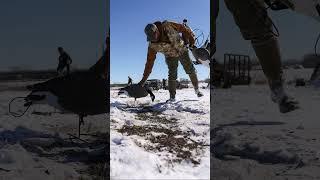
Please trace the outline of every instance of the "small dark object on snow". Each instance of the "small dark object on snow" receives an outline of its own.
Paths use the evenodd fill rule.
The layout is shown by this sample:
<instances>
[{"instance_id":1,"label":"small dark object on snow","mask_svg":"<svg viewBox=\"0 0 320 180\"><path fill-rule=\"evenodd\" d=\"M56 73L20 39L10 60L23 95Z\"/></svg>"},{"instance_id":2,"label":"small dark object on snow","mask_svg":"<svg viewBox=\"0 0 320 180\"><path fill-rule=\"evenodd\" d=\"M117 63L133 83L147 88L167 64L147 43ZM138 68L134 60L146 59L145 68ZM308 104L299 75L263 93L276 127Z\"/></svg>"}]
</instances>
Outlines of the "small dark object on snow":
<instances>
[{"instance_id":1,"label":"small dark object on snow","mask_svg":"<svg viewBox=\"0 0 320 180\"><path fill-rule=\"evenodd\" d=\"M301 78L297 79L296 78L296 82L295 86L297 87L301 86L305 86L306 84L305 80Z\"/></svg>"}]
</instances>

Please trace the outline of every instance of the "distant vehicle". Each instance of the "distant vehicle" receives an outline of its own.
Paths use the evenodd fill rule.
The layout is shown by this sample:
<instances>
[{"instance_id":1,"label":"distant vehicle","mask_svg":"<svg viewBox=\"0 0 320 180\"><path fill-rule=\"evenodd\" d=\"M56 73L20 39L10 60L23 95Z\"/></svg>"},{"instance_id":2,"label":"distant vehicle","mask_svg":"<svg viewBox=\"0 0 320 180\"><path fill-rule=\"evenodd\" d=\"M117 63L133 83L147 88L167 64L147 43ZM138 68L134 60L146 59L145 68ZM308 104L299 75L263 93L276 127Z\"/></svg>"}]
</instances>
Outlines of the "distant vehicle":
<instances>
[{"instance_id":1,"label":"distant vehicle","mask_svg":"<svg viewBox=\"0 0 320 180\"><path fill-rule=\"evenodd\" d=\"M155 79L149 79L151 80L147 80L146 85L147 85L154 90L158 90L164 87L162 87L163 84L161 80Z\"/></svg>"},{"instance_id":2,"label":"distant vehicle","mask_svg":"<svg viewBox=\"0 0 320 180\"><path fill-rule=\"evenodd\" d=\"M302 65L298 64L294 64L296 65L293 65L293 69L304 69Z\"/></svg>"},{"instance_id":3,"label":"distant vehicle","mask_svg":"<svg viewBox=\"0 0 320 180\"><path fill-rule=\"evenodd\" d=\"M176 88L178 89L189 88L189 81L180 81L176 80ZM163 79L162 82L162 88L166 90L168 89L168 81L167 79Z\"/></svg>"},{"instance_id":4,"label":"distant vehicle","mask_svg":"<svg viewBox=\"0 0 320 180\"><path fill-rule=\"evenodd\" d=\"M177 81L177 87L178 89L189 88L189 81L186 79L182 79L179 81Z\"/></svg>"}]
</instances>

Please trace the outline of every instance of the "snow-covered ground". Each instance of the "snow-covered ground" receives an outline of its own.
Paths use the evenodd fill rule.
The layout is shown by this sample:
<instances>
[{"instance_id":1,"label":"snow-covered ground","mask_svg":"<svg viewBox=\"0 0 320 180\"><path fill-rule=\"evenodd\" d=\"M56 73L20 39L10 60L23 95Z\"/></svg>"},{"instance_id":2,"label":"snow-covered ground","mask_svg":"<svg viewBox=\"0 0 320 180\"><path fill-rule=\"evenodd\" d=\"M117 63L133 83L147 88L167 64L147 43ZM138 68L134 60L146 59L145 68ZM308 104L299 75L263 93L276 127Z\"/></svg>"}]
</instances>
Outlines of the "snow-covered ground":
<instances>
[{"instance_id":1,"label":"snow-covered ground","mask_svg":"<svg viewBox=\"0 0 320 180\"><path fill-rule=\"evenodd\" d=\"M320 179L320 117L319 113L320 97L320 89L312 86L299 87L295 87L294 84L287 85L288 93L299 101L301 108L293 112L286 114L279 113L278 107L270 99L270 93L266 84L261 84L262 72L254 72L254 76L253 82L261 82L247 86L234 86L230 89L214 89L214 105L212 110L214 115L214 121L211 133L213 137L211 144L215 153L212 157L211 171L213 176L212 179L221 180L284 180L288 179L293 180L304 179L302 180ZM298 78L309 79L312 72L310 69L294 70L285 70L285 76L288 81Z\"/></svg>"},{"instance_id":2,"label":"snow-covered ground","mask_svg":"<svg viewBox=\"0 0 320 180\"><path fill-rule=\"evenodd\" d=\"M77 134L78 120L77 115L68 113L62 113L49 106L43 105L36 105L31 107L24 116L17 118L11 116L8 112L8 105L11 99L18 96L26 96L29 92L23 91L23 87L28 84L32 84L34 82L23 82L19 83L16 82L12 83L0 83L0 180L30 180L41 179L56 180L91 179L98 174L106 173L104 169L105 164L96 158L106 158L106 140L101 141L95 138L88 139L89 144L77 141L70 141L67 133ZM82 128L82 133L100 133L105 134L108 128L107 115L98 115L94 116L89 116L84 118L85 124ZM13 105L16 110L22 107L18 102Z\"/></svg>"},{"instance_id":3,"label":"snow-covered ground","mask_svg":"<svg viewBox=\"0 0 320 180\"><path fill-rule=\"evenodd\" d=\"M168 91L164 90L154 91L156 97L155 102L152 102L150 97L140 98L135 103L133 98L118 96L116 89L111 90L110 133L110 161L111 179L210 179L210 153L209 149L210 133L210 93L209 89L201 89L205 97L197 98L192 87L187 89L177 90L176 102L165 103L169 95Z\"/></svg>"}]
</instances>

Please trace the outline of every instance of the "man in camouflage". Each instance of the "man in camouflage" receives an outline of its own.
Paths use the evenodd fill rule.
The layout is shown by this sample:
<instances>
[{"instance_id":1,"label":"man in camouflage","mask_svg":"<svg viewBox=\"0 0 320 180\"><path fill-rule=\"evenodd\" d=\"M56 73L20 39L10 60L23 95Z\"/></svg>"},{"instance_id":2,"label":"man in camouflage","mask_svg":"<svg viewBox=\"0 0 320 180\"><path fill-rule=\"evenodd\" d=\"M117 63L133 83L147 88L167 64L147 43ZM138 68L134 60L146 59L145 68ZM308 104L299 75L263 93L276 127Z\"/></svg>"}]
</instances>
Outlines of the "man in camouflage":
<instances>
[{"instance_id":1,"label":"man in camouflage","mask_svg":"<svg viewBox=\"0 0 320 180\"><path fill-rule=\"evenodd\" d=\"M227 7L232 14L236 23L240 30L244 39L246 40L250 40L253 47L262 67L263 71L267 78L271 92L271 96L273 101L279 105L280 112L284 113L292 111L298 108L297 102L292 99L288 97L283 87L282 73L282 69L280 51L278 43L277 36L273 31L272 21L268 15L264 1L265 0L224 0ZM285 0L277 1L277 3L283 2L282 7L289 3Z\"/></svg>"},{"instance_id":2,"label":"man in camouflage","mask_svg":"<svg viewBox=\"0 0 320 180\"><path fill-rule=\"evenodd\" d=\"M143 77L139 83L140 85L144 85L149 76L151 72L156 58L156 54L159 52L164 54L166 63L168 66L169 71L168 76L168 88L170 95L170 101L175 101L176 89L177 72L179 60L182 65L185 71L189 76L198 97L204 96L199 90L198 81L196 71L190 58L187 46L194 47L195 40L194 35L191 29L186 26L182 24L177 23L168 21L161 22L157 21L156 23L148 24L145 28L145 33L149 42L147 57ZM181 32L182 36L179 34Z\"/></svg>"}]
</instances>

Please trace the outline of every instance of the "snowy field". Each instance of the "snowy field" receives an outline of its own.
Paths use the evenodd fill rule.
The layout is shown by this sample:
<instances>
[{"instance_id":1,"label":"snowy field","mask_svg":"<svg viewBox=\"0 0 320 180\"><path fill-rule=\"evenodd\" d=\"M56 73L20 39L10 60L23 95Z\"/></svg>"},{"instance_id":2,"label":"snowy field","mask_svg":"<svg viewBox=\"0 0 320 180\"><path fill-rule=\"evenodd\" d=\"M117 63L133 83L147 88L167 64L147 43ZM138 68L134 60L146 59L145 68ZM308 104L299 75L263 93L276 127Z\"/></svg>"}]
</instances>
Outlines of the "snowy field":
<instances>
[{"instance_id":1,"label":"snowy field","mask_svg":"<svg viewBox=\"0 0 320 180\"><path fill-rule=\"evenodd\" d=\"M279 113L278 107L270 99L270 93L266 84L253 84L249 86L234 86L230 89L214 89L214 108L212 109L214 116L213 128L211 132L213 137L211 144L214 150L213 163L211 164L212 178L218 180L295 180L313 180L320 179L320 120L319 116L320 94L320 89L312 86L299 87L295 87L294 84L287 85L288 93L299 101L301 108L293 112L286 114ZM287 83L296 78L300 78L309 79L313 70L291 70L285 71ZM262 72L254 72L254 76L253 82L260 82L263 78Z\"/></svg>"},{"instance_id":2,"label":"snowy field","mask_svg":"<svg viewBox=\"0 0 320 180\"><path fill-rule=\"evenodd\" d=\"M71 141L66 133L77 134L78 120L78 116L74 114L60 112L49 106L43 105L39 105L31 106L25 115L19 118L15 118L8 113L8 105L11 99L18 96L25 96L30 92L23 90L25 86L34 82L11 82L7 83L0 83L0 180L31 180L40 179L53 180L98 179L106 175L106 171L105 160L107 156L106 149L106 142L105 135L108 128L106 115L89 116L84 118L85 124L82 128L82 133L98 134L98 138L87 138L88 143L75 140ZM16 103L15 106L20 107Z\"/></svg>"},{"instance_id":3,"label":"snowy field","mask_svg":"<svg viewBox=\"0 0 320 180\"><path fill-rule=\"evenodd\" d=\"M168 91L164 90L154 91L156 97L155 102L152 102L150 97L141 98L134 102L135 99L117 95L118 91L114 89L111 91L110 132L111 139L110 144L110 159L111 179L210 179L210 153L209 149L210 133L210 94L209 89L201 89L205 97L198 98L195 94L193 88L177 90L176 102L165 103L169 95Z\"/></svg>"}]
</instances>

